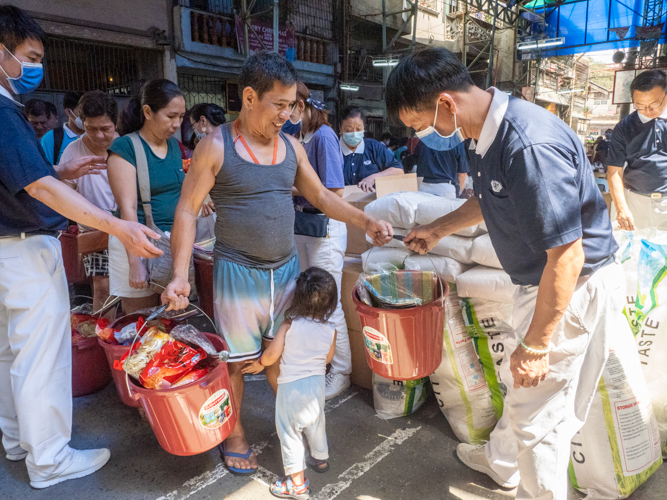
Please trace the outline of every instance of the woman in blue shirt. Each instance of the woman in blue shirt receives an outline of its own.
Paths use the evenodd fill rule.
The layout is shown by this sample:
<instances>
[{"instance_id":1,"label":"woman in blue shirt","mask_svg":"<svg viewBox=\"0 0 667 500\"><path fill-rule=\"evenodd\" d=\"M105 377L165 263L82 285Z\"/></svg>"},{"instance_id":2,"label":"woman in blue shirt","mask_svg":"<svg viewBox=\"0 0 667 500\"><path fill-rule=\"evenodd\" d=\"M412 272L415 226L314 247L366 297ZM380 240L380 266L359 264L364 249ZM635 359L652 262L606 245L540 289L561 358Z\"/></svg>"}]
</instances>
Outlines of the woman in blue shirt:
<instances>
[{"instance_id":1,"label":"woman in blue shirt","mask_svg":"<svg viewBox=\"0 0 667 500\"><path fill-rule=\"evenodd\" d=\"M364 138L365 122L365 117L362 109L356 106L347 106L341 114L341 131L340 148L344 157L344 173L345 185L355 185L367 192L375 192L375 178L388 175L398 175L404 173L401 162L394 158L393 153L383 144L373 139Z\"/></svg>"},{"instance_id":2,"label":"woman in blue shirt","mask_svg":"<svg viewBox=\"0 0 667 500\"><path fill-rule=\"evenodd\" d=\"M351 354L347 326L340 299L343 262L347 244L347 231L344 223L328 218L313 206L294 189L295 217L295 237L302 271L314 266L324 269L334 275L338 288L338 302L336 310L330 319L337 332L336 353L331 364L331 371L326 375L325 397L330 399L350 386ZM325 187L342 197L345 184L343 176L343 159L336 134L329 124L326 106L312 97L308 88L301 82L297 82L297 101L290 119L293 123L301 121L301 130L296 136L302 143L310 163Z\"/></svg>"}]
</instances>

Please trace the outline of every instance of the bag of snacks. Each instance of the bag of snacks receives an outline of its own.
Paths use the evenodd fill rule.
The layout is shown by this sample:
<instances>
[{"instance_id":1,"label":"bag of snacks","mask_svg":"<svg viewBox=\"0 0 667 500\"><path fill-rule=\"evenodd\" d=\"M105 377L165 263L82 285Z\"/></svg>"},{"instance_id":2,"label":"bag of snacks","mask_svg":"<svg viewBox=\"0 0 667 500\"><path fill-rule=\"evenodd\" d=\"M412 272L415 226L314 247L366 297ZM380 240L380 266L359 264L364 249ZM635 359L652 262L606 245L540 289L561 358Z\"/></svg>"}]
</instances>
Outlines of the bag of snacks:
<instances>
[{"instance_id":1,"label":"bag of snacks","mask_svg":"<svg viewBox=\"0 0 667 500\"><path fill-rule=\"evenodd\" d=\"M139 381L141 374L148 364L164 345L172 339L169 334L161 331L157 327L152 327L141 339L139 342L135 343L131 350L124 354L122 358L114 363L114 368L120 370L124 370L131 376Z\"/></svg>"},{"instance_id":2,"label":"bag of snacks","mask_svg":"<svg viewBox=\"0 0 667 500\"><path fill-rule=\"evenodd\" d=\"M171 338L147 364L140 376L140 382L145 388L152 389L169 388L173 382L178 380L193 369L194 366L201 360L206 358L206 353L201 349L196 350Z\"/></svg>"}]
</instances>

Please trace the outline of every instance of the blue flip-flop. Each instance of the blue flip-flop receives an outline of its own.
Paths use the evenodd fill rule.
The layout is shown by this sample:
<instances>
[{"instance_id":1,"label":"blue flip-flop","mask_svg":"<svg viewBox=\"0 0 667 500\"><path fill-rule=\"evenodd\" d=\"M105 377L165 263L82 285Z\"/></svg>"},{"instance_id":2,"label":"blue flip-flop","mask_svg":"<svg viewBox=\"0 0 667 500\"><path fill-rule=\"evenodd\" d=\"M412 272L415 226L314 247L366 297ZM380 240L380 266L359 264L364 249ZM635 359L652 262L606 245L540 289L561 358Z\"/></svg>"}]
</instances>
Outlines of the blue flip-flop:
<instances>
[{"instance_id":1,"label":"blue flip-flop","mask_svg":"<svg viewBox=\"0 0 667 500\"><path fill-rule=\"evenodd\" d=\"M248 460L252 452L251 448L249 447L246 453L242 454L231 452L226 451L223 441L219 446L218 445L223 461L228 469L233 475L240 476L248 476L253 474L257 472L257 468L253 468L245 469L238 468L227 465L225 461L225 457L229 457L240 458Z\"/></svg>"}]
</instances>

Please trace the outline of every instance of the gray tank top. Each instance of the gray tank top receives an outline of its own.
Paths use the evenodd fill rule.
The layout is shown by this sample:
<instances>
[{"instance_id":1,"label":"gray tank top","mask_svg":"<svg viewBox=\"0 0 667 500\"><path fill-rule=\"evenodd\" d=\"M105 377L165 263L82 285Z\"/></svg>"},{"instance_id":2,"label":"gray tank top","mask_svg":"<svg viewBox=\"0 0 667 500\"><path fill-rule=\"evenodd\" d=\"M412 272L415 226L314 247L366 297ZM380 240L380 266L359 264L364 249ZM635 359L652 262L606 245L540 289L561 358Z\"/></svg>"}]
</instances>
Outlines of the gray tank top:
<instances>
[{"instance_id":1,"label":"gray tank top","mask_svg":"<svg viewBox=\"0 0 667 500\"><path fill-rule=\"evenodd\" d=\"M276 165L263 165L245 160L238 155L234 142L235 121L222 125L221 130L224 141L224 158L222 166L216 177L210 196L216 207L217 219L215 227L215 257L249 267L276 269L287 263L296 253L294 238L294 210L291 191L297 171L297 157L292 145L281 131L280 136L286 146L286 158Z\"/></svg>"}]
</instances>

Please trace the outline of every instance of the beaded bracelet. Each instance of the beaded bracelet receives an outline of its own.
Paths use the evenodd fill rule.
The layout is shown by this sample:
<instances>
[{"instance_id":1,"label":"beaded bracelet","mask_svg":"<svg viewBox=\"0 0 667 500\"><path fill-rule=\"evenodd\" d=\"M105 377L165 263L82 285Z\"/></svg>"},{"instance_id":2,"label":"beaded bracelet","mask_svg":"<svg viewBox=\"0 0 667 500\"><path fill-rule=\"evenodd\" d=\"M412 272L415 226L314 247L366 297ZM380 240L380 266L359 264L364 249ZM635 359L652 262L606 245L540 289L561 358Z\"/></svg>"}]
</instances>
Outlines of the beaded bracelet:
<instances>
[{"instance_id":1,"label":"beaded bracelet","mask_svg":"<svg viewBox=\"0 0 667 500\"><path fill-rule=\"evenodd\" d=\"M524 341L525 337L523 337L520 342L521 346L528 352L532 354L539 355L545 355L549 353L552 349L553 345L550 343L547 349L540 350L538 349L532 348L526 345Z\"/></svg>"}]
</instances>

